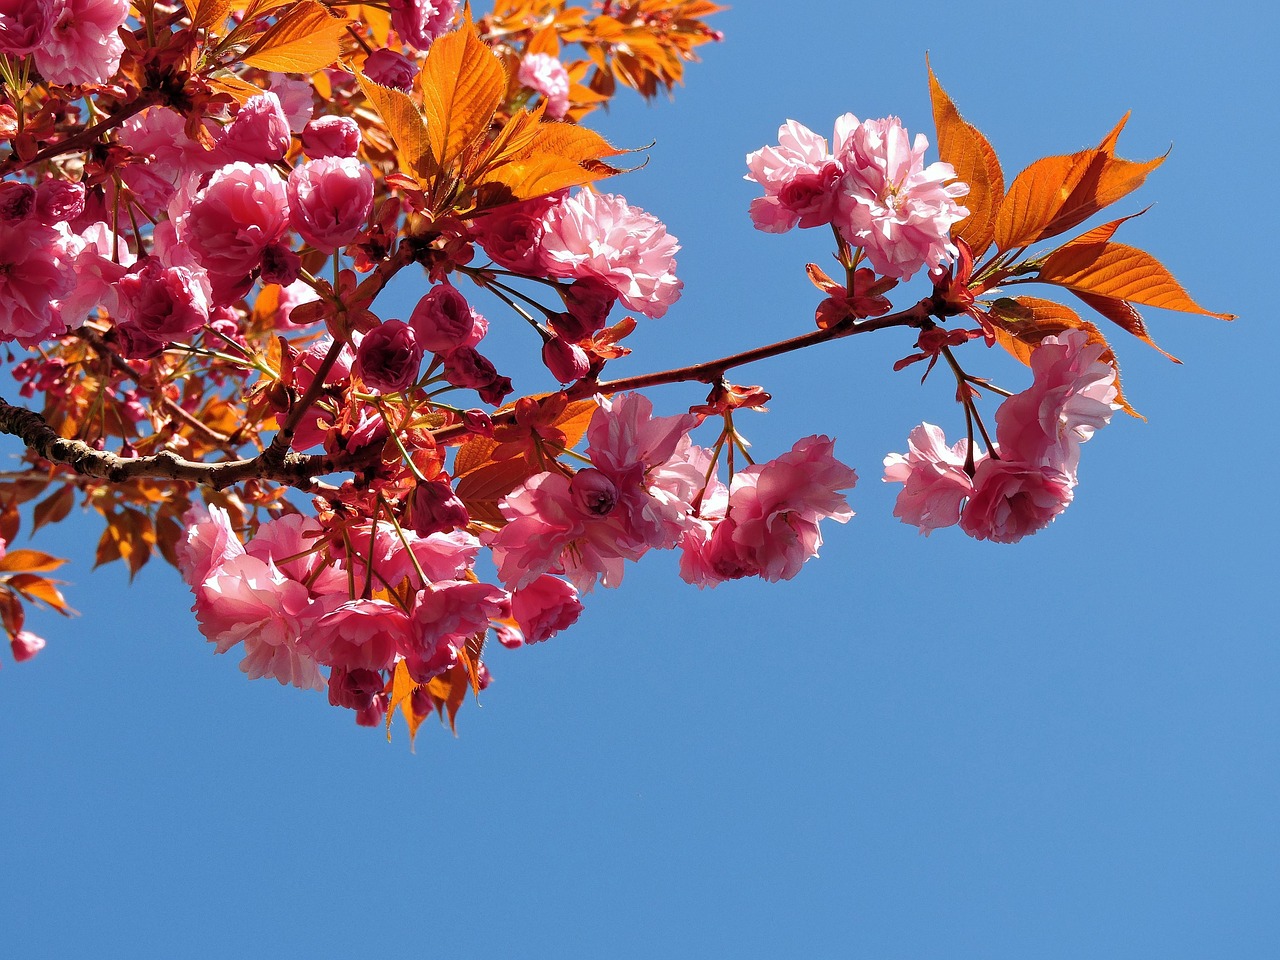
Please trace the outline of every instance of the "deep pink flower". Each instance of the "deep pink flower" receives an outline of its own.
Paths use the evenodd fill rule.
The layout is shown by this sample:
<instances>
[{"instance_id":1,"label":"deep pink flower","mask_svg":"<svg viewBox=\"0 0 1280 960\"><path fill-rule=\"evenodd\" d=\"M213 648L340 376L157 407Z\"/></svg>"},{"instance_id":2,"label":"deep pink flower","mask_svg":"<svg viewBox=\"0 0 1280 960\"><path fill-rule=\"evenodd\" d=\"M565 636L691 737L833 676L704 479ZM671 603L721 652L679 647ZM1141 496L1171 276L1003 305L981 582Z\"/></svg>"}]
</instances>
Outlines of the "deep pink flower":
<instances>
[{"instance_id":1,"label":"deep pink flower","mask_svg":"<svg viewBox=\"0 0 1280 960\"><path fill-rule=\"evenodd\" d=\"M35 187L30 184L16 181L2 181L0 185L0 223L4 224L6 229L11 225L16 224L30 217L36 209L37 194Z\"/></svg>"},{"instance_id":2,"label":"deep pink flower","mask_svg":"<svg viewBox=\"0 0 1280 960\"><path fill-rule=\"evenodd\" d=\"M57 301L76 290L76 277L72 269L74 255L69 252L64 234L29 218L17 224L5 225L0 231L0 342L16 340L24 346L34 346L44 340L65 332L67 326Z\"/></svg>"},{"instance_id":3,"label":"deep pink flower","mask_svg":"<svg viewBox=\"0 0 1280 960\"><path fill-rule=\"evenodd\" d=\"M222 654L243 640L246 650L240 669L253 678L274 677L282 684L291 684L306 689L323 689L324 685L315 662L301 641L304 622L311 606L307 587L286 576L270 561L246 554L234 557L215 567L203 584L196 589L195 610L200 631Z\"/></svg>"},{"instance_id":4,"label":"deep pink flower","mask_svg":"<svg viewBox=\"0 0 1280 960\"><path fill-rule=\"evenodd\" d=\"M922 267L932 269L957 256L949 237L951 226L968 215L968 210L954 202L969 192L969 185L956 181L953 166L937 161L926 168L922 160L929 141L920 133L912 143L897 117L863 121L837 145L837 156L844 170L837 199L839 210L837 225L848 243L864 248L873 268L881 275L907 280Z\"/></svg>"},{"instance_id":5,"label":"deep pink flower","mask_svg":"<svg viewBox=\"0 0 1280 960\"><path fill-rule=\"evenodd\" d=\"M490 620L504 615L509 609L509 597L506 592L490 584L461 581L442 581L427 584L416 595L412 619L417 628L409 650L404 651L411 675L420 682L440 673L453 664L455 652L471 637L487 630Z\"/></svg>"},{"instance_id":6,"label":"deep pink flower","mask_svg":"<svg viewBox=\"0 0 1280 960\"><path fill-rule=\"evenodd\" d=\"M588 338L604 328L609 314L617 299L617 293L610 286L596 279L588 278L558 287L567 312L558 315L549 322L558 335L571 342L578 342Z\"/></svg>"},{"instance_id":7,"label":"deep pink flower","mask_svg":"<svg viewBox=\"0 0 1280 960\"><path fill-rule=\"evenodd\" d=\"M391 0L390 5L392 24L402 41L419 50L427 50L434 40L449 30L457 7L457 0Z\"/></svg>"},{"instance_id":8,"label":"deep pink flower","mask_svg":"<svg viewBox=\"0 0 1280 960\"><path fill-rule=\"evenodd\" d=\"M557 577L544 575L511 595L511 614L519 626L526 643L535 643L543 641L576 622L583 609L576 590L571 584Z\"/></svg>"},{"instance_id":9,"label":"deep pink flower","mask_svg":"<svg viewBox=\"0 0 1280 960\"><path fill-rule=\"evenodd\" d=\"M156 355L168 342L181 339L198 330L209 320L211 291L203 272L186 267L165 267L156 259L150 258L140 267L120 278L114 286L119 305L115 316L117 332L124 356L142 358Z\"/></svg>"},{"instance_id":10,"label":"deep pink flower","mask_svg":"<svg viewBox=\"0 0 1280 960\"><path fill-rule=\"evenodd\" d=\"M517 82L526 87L542 95L546 104L546 115L554 119L562 119L567 112L569 107L570 77L562 63L556 57L543 53L532 53L524 56L517 74Z\"/></svg>"},{"instance_id":11,"label":"deep pink flower","mask_svg":"<svg viewBox=\"0 0 1280 960\"><path fill-rule=\"evenodd\" d=\"M974 478L974 491L960 516L960 525L966 534L977 539L1001 543L1013 543L1044 528L1070 504L1073 496L1072 483L1069 477L1055 469L1016 461L988 458L979 463Z\"/></svg>"},{"instance_id":12,"label":"deep pink flower","mask_svg":"<svg viewBox=\"0 0 1280 960\"><path fill-rule=\"evenodd\" d=\"M1118 393L1115 367L1101 358L1106 348L1102 343L1090 343L1085 331L1069 330L1059 335L1045 338L1031 355L1033 383L1027 390L1006 399L996 412L998 444L1003 455L1029 463L1053 466L1074 480L1078 466L1080 444L1089 439L1096 429L1106 425L1119 405L1115 403Z\"/></svg>"},{"instance_id":13,"label":"deep pink flower","mask_svg":"<svg viewBox=\"0 0 1280 960\"><path fill-rule=\"evenodd\" d=\"M307 123L301 134L302 145L307 156L312 159L320 159L326 157L355 157L360 146L361 138L358 124L350 117L326 115L314 119Z\"/></svg>"},{"instance_id":14,"label":"deep pink flower","mask_svg":"<svg viewBox=\"0 0 1280 960\"><path fill-rule=\"evenodd\" d=\"M228 512L215 504L207 506L195 503L181 517L186 530L185 535L175 546L179 569L185 582L194 590L207 580L212 571L226 561L245 553L244 547L231 525Z\"/></svg>"},{"instance_id":15,"label":"deep pink flower","mask_svg":"<svg viewBox=\"0 0 1280 960\"><path fill-rule=\"evenodd\" d=\"M346 670L335 666L331 671L328 686L330 704L356 710L356 722L361 726L376 727L382 723L388 704L388 699L384 691L385 681L380 672L366 670Z\"/></svg>"},{"instance_id":16,"label":"deep pink flower","mask_svg":"<svg viewBox=\"0 0 1280 960\"><path fill-rule=\"evenodd\" d=\"M212 284L214 304L229 305L246 294L252 285L252 273L260 267L266 247L282 242L289 228L289 201L285 181L269 166L238 162L224 166L213 174L208 184L196 197L183 222L183 238L208 273Z\"/></svg>"},{"instance_id":17,"label":"deep pink flower","mask_svg":"<svg viewBox=\"0 0 1280 960\"><path fill-rule=\"evenodd\" d=\"M467 525L470 520L466 507L456 495L447 479L437 478L432 480L416 483L409 500L409 523L415 533L422 537L437 533L444 533Z\"/></svg>"},{"instance_id":18,"label":"deep pink flower","mask_svg":"<svg viewBox=\"0 0 1280 960\"><path fill-rule=\"evenodd\" d=\"M129 15L128 0L49 0L53 21L51 33L32 51L36 66L43 78L51 83L68 85L107 82L117 70L125 45L117 32Z\"/></svg>"},{"instance_id":19,"label":"deep pink flower","mask_svg":"<svg viewBox=\"0 0 1280 960\"><path fill-rule=\"evenodd\" d=\"M423 347L417 343L413 328L400 320L387 320L364 336L357 349L356 364L362 380L368 387L383 393L396 393L408 389L417 381L423 355Z\"/></svg>"},{"instance_id":20,"label":"deep pink flower","mask_svg":"<svg viewBox=\"0 0 1280 960\"><path fill-rule=\"evenodd\" d=\"M250 97L241 107L235 117L218 138L212 158L221 165L241 161L251 164L273 164L284 160L291 143L290 125L277 94L270 91Z\"/></svg>"},{"instance_id":21,"label":"deep pink flower","mask_svg":"<svg viewBox=\"0 0 1280 960\"><path fill-rule=\"evenodd\" d=\"M959 520L962 501L973 493L973 483L964 469L969 442L965 438L948 448L942 429L934 425L923 423L911 431L909 438L909 451L906 455L893 453L884 458L884 481L905 484L895 503L894 514L904 522L919 527L922 534L927 535L936 529L956 524Z\"/></svg>"},{"instance_id":22,"label":"deep pink flower","mask_svg":"<svg viewBox=\"0 0 1280 960\"><path fill-rule=\"evenodd\" d=\"M590 360L585 351L575 343L556 337L552 337L543 344L542 361L560 384L569 384L585 376L590 368Z\"/></svg>"},{"instance_id":23,"label":"deep pink flower","mask_svg":"<svg viewBox=\"0 0 1280 960\"><path fill-rule=\"evenodd\" d=\"M582 191L549 210L544 219L540 253L542 265L551 276L572 279L595 278L614 288L622 302L629 308L649 317L660 318L679 297L684 283L675 277L675 254L681 247L660 221L640 208L631 208L621 196Z\"/></svg>"},{"instance_id":24,"label":"deep pink flower","mask_svg":"<svg viewBox=\"0 0 1280 960\"><path fill-rule=\"evenodd\" d=\"M50 179L41 182L37 188L36 201L36 215L41 222L49 225L76 220L85 210L86 191L83 183L59 179Z\"/></svg>"},{"instance_id":25,"label":"deep pink flower","mask_svg":"<svg viewBox=\"0 0 1280 960\"><path fill-rule=\"evenodd\" d=\"M315 658L321 663L350 671L361 670L380 671L391 667L398 652L411 647L412 623L406 613L392 603L375 599L356 599L346 601L315 621L304 639Z\"/></svg>"},{"instance_id":26,"label":"deep pink flower","mask_svg":"<svg viewBox=\"0 0 1280 960\"><path fill-rule=\"evenodd\" d=\"M294 229L314 248L328 254L350 242L364 226L372 205L373 191L373 176L369 167L353 157L328 157L302 163L290 173L288 184L289 210Z\"/></svg>"},{"instance_id":27,"label":"deep pink flower","mask_svg":"<svg viewBox=\"0 0 1280 960\"><path fill-rule=\"evenodd\" d=\"M536 275L541 269L541 244L544 228L544 215L555 205L546 198L538 199L505 206L472 220L472 234L488 256L499 266L518 273Z\"/></svg>"},{"instance_id":28,"label":"deep pink flower","mask_svg":"<svg viewBox=\"0 0 1280 960\"><path fill-rule=\"evenodd\" d=\"M5 54L18 58L30 54L47 41L53 28L55 9L51 4L26 0L0 0L0 54Z\"/></svg>"},{"instance_id":29,"label":"deep pink flower","mask_svg":"<svg viewBox=\"0 0 1280 960\"><path fill-rule=\"evenodd\" d=\"M131 162L120 168L121 176L137 201L152 215L156 215L168 205L179 185L195 179L214 166L214 155L189 139L185 132L185 121L181 114L168 108L156 106L126 120L119 129L118 140L133 151L139 162Z\"/></svg>"},{"instance_id":30,"label":"deep pink flower","mask_svg":"<svg viewBox=\"0 0 1280 960\"><path fill-rule=\"evenodd\" d=\"M462 346L445 355L444 375L450 384L458 387L477 390L482 400L498 406L513 389L510 378L498 374L492 362L470 346Z\"/></svg>"},{"instance_id":31,"label":"deep pink flower","mask_svg":"<svg viewBox=\"0 0 1280 960\"><path fill-rule=\"evenodd\" d=\"M10 639L11 652L15 662L23 662L31 659L47 645L45 639L24 629Z\"/></svg>"}]
</instances>

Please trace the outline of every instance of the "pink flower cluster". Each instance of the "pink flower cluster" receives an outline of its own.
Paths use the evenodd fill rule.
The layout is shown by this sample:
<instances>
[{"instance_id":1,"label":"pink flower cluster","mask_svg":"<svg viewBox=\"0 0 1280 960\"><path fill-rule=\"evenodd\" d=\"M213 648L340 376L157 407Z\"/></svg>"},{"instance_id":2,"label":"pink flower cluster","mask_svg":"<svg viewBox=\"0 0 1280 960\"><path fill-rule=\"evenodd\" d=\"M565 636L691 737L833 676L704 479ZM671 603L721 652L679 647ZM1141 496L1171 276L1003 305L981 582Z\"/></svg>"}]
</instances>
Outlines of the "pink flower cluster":
<instances>
[{"instance_id":1,"label":"pink flower cluster","mask_svg":"<svg viewBox=\"0 0 1280 960\"><path fill-rule=\"evenodd\" d=\"M836 120L832 149L825 139L791 119L779 129L779 143L747 155L747 177L764 188L766 195L751 202L750 213L756 228L767 232L782 233L796 227L814 227L833 223L850 246L863 249L877 274L907 280L922 268L933 269L957 256L949 237L951 226L968 215L968 210L955 202L969 192L969 186L956 181L953 166L940 162L924 166L927 139L919 133L912 142L898 117L860 121L850 113Z\"/></svg>"},{"instance_id":2,"label":"pink flower cluster","mask_svg":"<svg viewBox=\"0 0 1280 960\"><path fill-rule=\"evenodd\" d=\"M1084 331L1070 330L1042 341L1032 355L1033 384L1026 390L1007 399L996 412L997 442L991 454L971 457L967 440L948 447L940 428L923 423L910 433L908 453L886 456L884 481L904 483L893 512L903 521L919 527L923 533L958 523L969 536L1010 544L1045 527L1070 504L1077 479L1080 446L1111 419L1118 394L1115 367L1103 359L1104 346L1090 342Z\"/></svg>"},{"instance_id":3,"label":"pink flower cluster","mask_svg":"<svg viewBox=\"0 0 1280 960\"><path fill-rule=\"evenodd\" d=\"M575 622L581 609L575 589L555 577L538 577L513 593L475 580L472 568L481 544L460 529L423 536L378 521L335 533L315 519L290 514L262 525L252 539L242 544L224 510L215 506L194 508L184 517L189 531L177 550L181 573L195 595L194 609L201 632L220 654L242 644L241 670L251 678L269 677L305 689L328 689L331 703L356 710L358 723L377 724L386 712L389 672L402 660L415 680L422 683L454 666L469 639L488 630L492 621L501 620L509 642L540 642ZM330 668L327 682L320 669Z\"/></svg>"},{"instance_id":4,"label":"pink flower cluster","mask_svg":"<svg viewBox=\"0 0 1280 960\"><path fill-rule=\"evenodd\" d=\"M640 208L630 207L622 196L582 191L572 197L557 195L509 207L477 219L472 226L477 240L496 263L517 272L573 280L595 280L611 289L627 308L653 318L661 318L680 295L684 283L675 276L678 243L661 222Z\"/></svg>"},{"instance_id":5,"label":"pink flower cluster","mask_svg":"<svg viewBox=\"0 0 1280 960\"><path fill-rule=\"evenodd\" d=\"M701 587L749 575L772 580L792 578L822 542L817 522L824 517L846 522L852 515L840 490L854 486L855 473L831 457L832 442L824 437L807 437L778 459L736 473L729 492L715 479L711 452L692 443L687 433L701 420L696 414L653 418L651 403L640 394L625 394L601 405L587 430L590 466L570 475L548 471L531 478L499 504L507 523L490 542L501 581L516 589L548 573L563 574L582 592L599 583L612 588L622 580L624 561L637 560L649 549L683 549L682 576Z\"/></svg>"},{"instance_id":6,"label":"pink flower cluster","mask_svg":"<svg viewBox=\"0 0 1280 960\"><path fill-rule=\"evenodd\" d=\"M118 68L125 44L118 33L129 15L129 4L124 0L0 0L0 54L18 57L32 55L39 74L51 84L69 85L103 83L110 79Z\"/></svg>"}]
</instances>

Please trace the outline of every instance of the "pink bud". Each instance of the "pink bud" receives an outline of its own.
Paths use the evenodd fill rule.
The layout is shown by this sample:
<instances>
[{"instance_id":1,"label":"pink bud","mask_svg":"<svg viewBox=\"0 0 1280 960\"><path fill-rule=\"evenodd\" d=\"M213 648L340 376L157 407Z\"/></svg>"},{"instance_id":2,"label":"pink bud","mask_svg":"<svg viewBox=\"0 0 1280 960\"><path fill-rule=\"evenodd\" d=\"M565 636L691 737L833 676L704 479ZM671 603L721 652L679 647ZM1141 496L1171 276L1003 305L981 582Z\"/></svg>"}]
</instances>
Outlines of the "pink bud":
<instances>
[{"instance_id":1,"label":"pink bud","mask_svg":"<svg viewBox=\"0 0 1280 960\"><path fill-rule=\"evenodd\" d=\"M402 392L412 386L417 380L424 350L416 341L413 328L400 320L388 320L367 334L360 343L357 352L357 365L362 379L367 386L384 393Z\"/></svg>"},{"instance_id":2,"label":"pink bud","mask_svg":"<svg viewBox=\"0 0 1280 960\"><path fill-rule=\"evenodd\" d=\"M619 494L616 485L600 470L593 468L587 468L577 472L570 481L569 490L575 505L585 514L595 517L603 517L611 513L618 502Z\"/></svg>"},{"instance_id":3,"label":"pink bud","mask_svg":"<svg viewBox=\"0 0 1280 960\"><path fill-rule=\"evenodd\" d=\"M249 98L241 107L235 118L218 141L216 152L221 162L275 163L284 159L291 142L290 126L279 99L275 93L267 92Z\"/></svg>"},{"instance_id":4,"label":"pink bud","mask_svg":"<svg viewBox=\"0 0 1280 960\"><path fill-rule=\"evenodd\" d=\"M13 658L17 663L29 660L45 647L46 641L42 638L27 631L21 631L10 640Z\"/></svg>"},{"instance_id":5,"label":"pink bud","mask_svg":"<svg viewBox=\"0 0 1280 960\"><path fill-rule=\"evenodd\" d=\"M512 596L511 611L523 634L526 642L531 644L543 641L576 622L584 608L578 597L578 591L569 583L557 577L543 574L527 586L515 591Z\"/></svg>"},{"instance_id":6,"label":"pink bud","mask_svg":"<svg viewBox=\"0 0 1280 960\"><path fill-rule=\"evenodd\" d=\"M552 337L543 344L542 357L544 363L559 383L568 384L580 379L586 375L590 368L590 360L582 348L559 337Z\"/></svg>"},{"instance_id":7,"label":"pink bud","mask_svg":"<svg viewBox=\"0 0 1280 960\"><path fill-rule=\"evenodd\" d=\"M0 221L7 223L18 223L30 216L36 206L36 189L29 184L10 181L0 183Z\"/></svg>"},{"instance_id":8,"label":"pink bud","mask_svg":"<svg viewBox=\"0 0 1280 960\"><path fill-rule=\"evenodd\" d=\"M556 333L567 340L577 342L588 338L603 328L617 299L617 293L612 287L595 278L584 278L559 289L568 312L553 319L552 326Z\"/></svg>"},{"instance_id":9,"label":"pink bud","mask_svg":"<svg viewBox=\"0 0 1280 960\"><path fill-rule=\"evenodd\" d=\"M320 159L326 157L355 157L361 141L359 125L351 118L328 115L315 118L308 123L301 134L302 145L308 157L312 159Z\"/></svg>"},{"instance_id":10,"label":"pink bud","mask_svg":"<svg viewBox=\"0 0 1280 960\"><path fill-rule=\"evenodd\" d=\"M373 191L373 176L368 167L352 157L327 157L305 163L295 168L288 178L288 192L291 222L297 231L311 246L328 255L353 240L363 227L372 205Z\"/></svg>"},{"instance_id":11,"label":"pink bud","mask_svg":"<svg viewBox=\"0 0 1280 960\"><path fill-rule=\"evenodd\" d=\"M491 418L485 411L478 409L471 409L464 412L464 423L468 432L473 434L492 438L494 433L494 426Z\"/></svg>"},{"instance_id":12,"label":"pink bud","mask_svg":"<svg viewBox=\"0 0 1280 960\"><path fill-rule=\"evenodd\" d=\"M403 55L388 49L379 49L370 54L364 62L363 70L366 77L380 85L404 91L410 91L418 71L416 63Z\"/></svg>"},{"instance_id":13,"label":"pink bud","mask_svg":"<svg viewBox=\"0 0 1280 960\"><path fill-rule=\"evenodd\" d=\"M444 533L467 525L470 519L464 504L456 495L447 481L438 479L419 483L415 487L409 502L410 523L415 533L424 537L434 533Z\"/></svg>"},{"instance_id":14,"label":"pink bud","mask_svg":"<svg viewBox=\"0 0 1280 960\"><path fill-rule=\"evenodd\" d=\"M443 354L465 345L473 346L480 338L472 339L476 326L475 315L465 298L457 289L448 284L439 284L421 299L411 314L410 322L423 349Z\"/></svg>"}]
</instances>

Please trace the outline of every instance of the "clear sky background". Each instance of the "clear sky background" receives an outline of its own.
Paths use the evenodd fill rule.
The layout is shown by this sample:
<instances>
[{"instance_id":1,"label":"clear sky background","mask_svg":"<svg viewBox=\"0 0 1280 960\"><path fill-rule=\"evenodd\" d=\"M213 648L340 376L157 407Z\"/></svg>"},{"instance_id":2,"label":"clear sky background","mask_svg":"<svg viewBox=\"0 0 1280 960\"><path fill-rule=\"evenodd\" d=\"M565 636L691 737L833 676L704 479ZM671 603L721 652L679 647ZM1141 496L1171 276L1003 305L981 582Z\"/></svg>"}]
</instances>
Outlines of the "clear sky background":
<instances>
[{"instance_id":1,"label":"clear sky background","mask_svg":"<svg viewBox=\"0 0 1280 960\"><path fill-rule=\"evenodd\" d=\"M880 461L924 418L963 433L949 382L889 370L911 347L906 331L854 339L752 368L741 377L775 394L770 414L744 423L764 459L812 432L837 436L837 454L861 472L850 525L828 525L822 555L789 584L735 583L704 593L679 582L672 554L630 568L620 591L597 591L577 628L534 649L492 651L493 686L460 716L459 736L424 725L415 754L313 695L244 677L199 637L177 572L155 563L128 589L120 565L89 573L97 526L75 519L35 543L74 557L66 572L81 619L33 618L50 645L35 661L0 671L0 956L17 958L437 955L465 958L1126 958L1274 958L1280 937L1280 630L1276 630L1275 191L1277 96L1270 46L1280 29L1270 4L1018 3L879 5L803 1L790 8L750 1L714 19L728 39L708 51L672 104L621 100L599 124L617 144L653 146L648 166L611 187L663 219L680 239L685 298L663 320L643 322L626 373L694 361L810 329L817 296L802 272L805 261L829 262L828 238L817 230L773 237L750 229L743 159L791 116L826 134L837 114L900 115L911 131L931 131L924 52L963 112L997 147L1009 178L1033 158L1092 146L1131 108L1119 152L1137 160L1174 150L1120 214L1156 204L1117 238L1155 252L1206 308L1240 314L1237 322L1149 310L1150 330L1183 366L1116 332L1127 392L1148 423L1121 416L1085 447L1076 502L1049 530L1014 547L974 542L949 529L926 539L890 516L896 488L880 483ZM967 366L1020 390L1027 376L1005 356L966 348ZM674 388L652 394L660 413L677 413L699 395Z\"/></svg>"}]
</instances>

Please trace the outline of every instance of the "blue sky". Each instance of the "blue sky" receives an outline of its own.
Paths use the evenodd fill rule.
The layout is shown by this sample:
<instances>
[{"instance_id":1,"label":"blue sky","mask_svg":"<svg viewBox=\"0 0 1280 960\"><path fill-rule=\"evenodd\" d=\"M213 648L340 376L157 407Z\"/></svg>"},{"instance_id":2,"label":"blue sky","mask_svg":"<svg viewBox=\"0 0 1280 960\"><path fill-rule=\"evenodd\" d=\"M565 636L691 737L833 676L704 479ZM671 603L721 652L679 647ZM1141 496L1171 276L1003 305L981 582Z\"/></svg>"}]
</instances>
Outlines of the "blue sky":
<instances>
[{"instance_id":1,"label":"blue sky","mask_svg":"<svg viewBox=\"0 0 1280 960\"><path fill-rule=\"evenodd\" d=\"M94 526L79 518L40 538L74 559L66 571L81 619L33 623L51 642L35 661L0 671L0 955L29 958L324 956L392 950L481 958L1125 958L1272 957L1279 937L1280 666L1274 581L1275 378L1270 363L1276 88L1263 51L1280 25L1264 5L940 4L870 14L837 2L804 2L805 24L778 16L778 6L746 3L715 19L728 38L692 68L674 103L620 102L598 125L619 145L655 144L647 167L613 185L680 237L685 297L663 320L642 323L629 373L693 361L808 330L816 298L802 265L829 256L818 231L771 237L750 229L743 161L790 116L826 133L837 114L900 115L910 130L931 133L924 52L963 112L999 150L1008 178L1035 157L1089 147L1132 109L1119 152L1137 160L1174 150L1120 214L1156 204L1117 238L1155 253L1207 308L1240 314L1236 323L1149 310L1151 332L1182 366L1117 333L1128 396L1149 422L1120 418L1085 447L1076 502L1049 530L1012 548L970 541L951 529L926 539L891 517L894 490L879 482L880 462L922 418L962 431L947 383L889 369L911 346L905 332L856 339L755 367L742 378L774 393L770 414L745 422L757 452L768 458L811 432L837 436L837 453L860 471L851 524L828 527L822 555L789 584L734 583L702 593L679 582L670 555L630 568L621 590L596 592L577 628L537 648L492 654L493 686L460 716L459 737L424 726L414 755L314 696L244 677L199 637L175 571L149 566L129 590L119 565L90 574ZM1023 386L1012 360L968 348L972 369ZM697 393L674 388L652 394L659 412L678 413Z\"/></svg>"}]
</instances>

